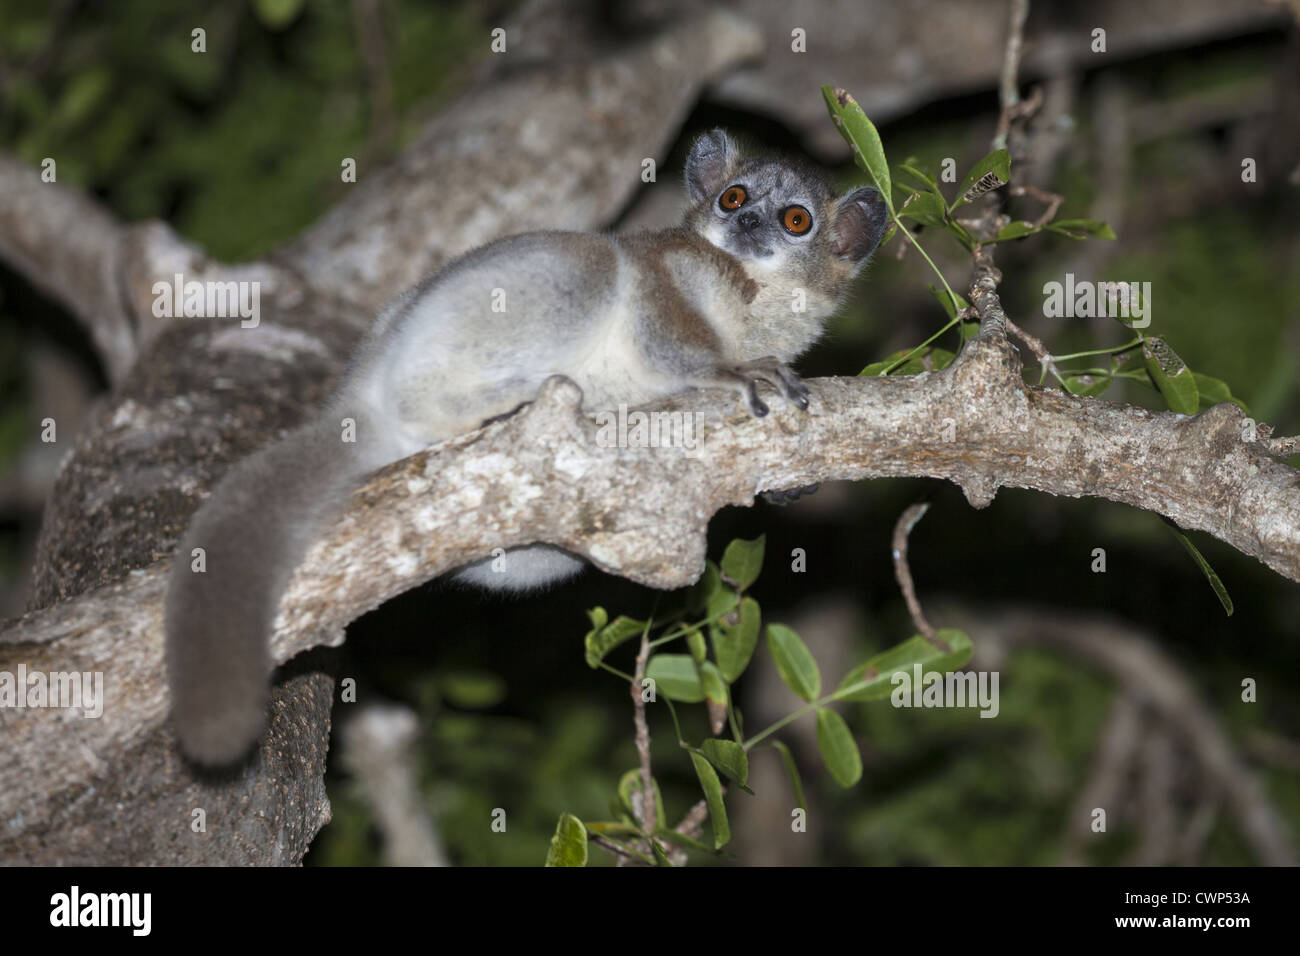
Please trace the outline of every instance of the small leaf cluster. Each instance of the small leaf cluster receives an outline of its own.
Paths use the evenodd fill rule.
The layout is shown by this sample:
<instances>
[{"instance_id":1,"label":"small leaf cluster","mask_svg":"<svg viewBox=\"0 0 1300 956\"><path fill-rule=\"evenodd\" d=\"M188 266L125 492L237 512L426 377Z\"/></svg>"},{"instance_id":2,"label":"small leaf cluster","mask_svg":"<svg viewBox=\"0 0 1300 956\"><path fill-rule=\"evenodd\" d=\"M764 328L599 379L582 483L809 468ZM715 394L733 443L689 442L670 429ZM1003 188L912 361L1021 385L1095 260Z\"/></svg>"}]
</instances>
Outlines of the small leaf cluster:
<instances>
[{"instance_id":1,"label":"small leaf cluster","mask_svg":"<svg viewBox=\"0 0 1300 956\"><path fill-rule=\"evenodd\" d=\"M859 782L863 768L858 745L844 718L830 705L844 701L877 701L889 698L896 673L911 674L918 663L924 672L956 670L965 665L973 651L968 636L957 630L940 631L935 642L916 635L850 670L831 693L824 693L822 672L814 656L796 630L775 621L763 626L760 604L750 593L761 572L766 541L762 536L753 540L733 540L718 564L710 561L700 581L688 591L679 610L660 619L637 620L623 615L611 619L603 607L592 608L584 645L587 664L632 679L608 664L606 657L622 644L645 637L650 651L645 670L647 688L653 688L655 702L663 701L671 717L679 745L688 755L700 785L713 830L710 844L669 829L658 784L654 783L656 816L653 832L647 834L636 810L642 784L638 769L626 771L611 802L614 820L589 823L567 813L561 816L547 856L547 865L586 865L588 841L596 835L649 864L667 864L669 844L682 850L717 854L730 842L731 832L725 804L723 779L748 794L749 755L760 745L775 749L790 780L796 806L807 811L802 779L790 750L774 734L803 715L815 714L818 749L829 774L844 788ZM806 704L763 730L747 734L742 712L735 703L732 687L750 666L762 634L774 667L787 687ZM676 706L704 704L713 735L697 742L684 736Z\"/></svg>"}]
</instances>

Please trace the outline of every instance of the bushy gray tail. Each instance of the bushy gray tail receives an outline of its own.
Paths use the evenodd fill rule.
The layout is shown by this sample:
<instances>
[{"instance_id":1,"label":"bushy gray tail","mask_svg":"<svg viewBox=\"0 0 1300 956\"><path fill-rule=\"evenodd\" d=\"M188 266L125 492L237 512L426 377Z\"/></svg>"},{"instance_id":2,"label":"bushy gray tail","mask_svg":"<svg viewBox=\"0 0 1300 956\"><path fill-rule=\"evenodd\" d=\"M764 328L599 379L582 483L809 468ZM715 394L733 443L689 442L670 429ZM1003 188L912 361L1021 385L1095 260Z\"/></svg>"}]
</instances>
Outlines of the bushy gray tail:
<instances>
[{"instance_id":1,"label":"bushy gray tail","mask_svg":"<svg viewBox=\"0 0 1300 956\"><path fill-rule=\"evenodd\" d=\"M342 505L362 474L385 462L375 454L373 441L344 442L341 428L331 415L286 437L230 469L197 513L179 545L170 575L165 604L166 657L171 691L173 723L184 753L203 764L229 764L243 756L260 735L265 722L270 664L269 641L282 592L318 530ZM193 552L203 548L203 571ZM358 434L366 427L358 421Z\"/></svg>"}]
</instances>

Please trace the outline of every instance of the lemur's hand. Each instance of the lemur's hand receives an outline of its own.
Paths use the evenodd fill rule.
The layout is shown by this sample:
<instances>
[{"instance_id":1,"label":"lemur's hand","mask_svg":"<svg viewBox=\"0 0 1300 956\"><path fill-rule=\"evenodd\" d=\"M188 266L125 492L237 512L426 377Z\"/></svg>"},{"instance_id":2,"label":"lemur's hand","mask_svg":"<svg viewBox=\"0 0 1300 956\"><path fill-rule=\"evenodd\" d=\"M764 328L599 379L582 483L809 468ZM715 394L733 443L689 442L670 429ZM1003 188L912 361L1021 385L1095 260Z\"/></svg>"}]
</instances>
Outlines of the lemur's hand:
<instances>
[{"instance_id":1,"label":"lemur's hand","mask_svg":"<svg viewBox=\"0 0 1300 956\"><path fill-rule=\"evenodd\" d=\"M736 365L720 366L693 382L700 387L733 387L740 391L751 414L755 417L765 417L771 409L758 397L757 386L760 381L776 389L788 400L801 409L809 408L809 391L796 373L774 356L769 356Z\"/></svg>"}]
</instances>

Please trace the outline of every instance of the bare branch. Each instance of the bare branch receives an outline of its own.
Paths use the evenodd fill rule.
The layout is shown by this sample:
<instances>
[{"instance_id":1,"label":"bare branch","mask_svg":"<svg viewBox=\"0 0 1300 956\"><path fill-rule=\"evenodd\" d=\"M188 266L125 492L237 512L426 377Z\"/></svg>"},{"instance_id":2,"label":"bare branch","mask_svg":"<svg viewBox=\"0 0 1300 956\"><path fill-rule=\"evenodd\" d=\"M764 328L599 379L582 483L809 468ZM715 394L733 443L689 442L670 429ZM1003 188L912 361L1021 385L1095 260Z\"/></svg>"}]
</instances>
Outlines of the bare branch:
<instances>
[{"instance_id":1,"label":"bare branch","mask_svg":"<svg viewBox=\"0 0 1300 956\"><path fill-rule=\"evenodd\" d=\"M895 526L892 540L895 575L912 619L918 630L927 640L938 645L943 645L936 638L934 629L925 616L917 598L907 558L908 538L912 529L924 515L930 506L926 503L909 506L900 516ZM945 651L952 649L943 646Z\"/></svg>"},{"instance_id":2,"label":"bare branch","mask_svg":"<svg viewBox=\"0 0 1300 956\"><path fill-rule=\"evenodd\" d=\"M635 671L630 689L634 707L635 741L640 763L641 793L641 815L642 829L649 834L654 833L657 813L651 766L650 739L642 686L649 655L649 626L643 630L635 666Z\"/></svg>"},{"instance_id":3,"label":"bare branch","mask_svg":"<svg viewBox=\"0 0 1300 956\"><path fill-rule=\"evenodd\" d=\"M944 610L960 615L975 641L978 655L997 654L1016 644L1040 644L1058 647L1111 675L1120 684L1120 697L1103 748L1104 759L1116 764L1134 759L1140 746L1133 701L1151 709L1161 730L1175 736L1180 745L1193 755L1203 791L1219 794L1244 838L1262 864L1292 866L1298 861L1290 832L1252 773L1238 757L1226 734L1202 703L1192 683L1149 636L1121 622L1104 618L1039 610L1013 610L1000 613L969 613L958 603ZM1177 852L1167 833L1160 837L1160 855ZM1100 796L1114 796L1113 782L1120 771L1112 768L1105 773L1111 781ZM1127 748L1120 743L1121 736L1131 741ZM1108 747L1116 753L1104 756Z\"/></svg>"},{"instance_id":4,"label":"bare branch","mask_svg":"<svg viewBox=\"0 0 1300 956\"><path fill-rule=\"evenodd\" d=\"M384 857L387 865L433 867L449 865L418 788L413 748L418 732L418 719L409 708L396 705L373 705L364 707L345 727L343 735L343 759L353 776L354 784L370 807L384 840Z\"/></svg>"},{"instance_id":5,"label":"bare branch","mask_svg":"<svg viewBox=\"0 0 1300 956\"><path fill-rule=\"evenodd\" d=\"M1029 0L1010 0L1010 18L1000 82L999 93L1001 109L993 144L994 149L1007 148L1012 119L1020 102L1018 87L1018 76L1023 46L1024 25L1029 12Z\"/></svg>"}]
</instances>

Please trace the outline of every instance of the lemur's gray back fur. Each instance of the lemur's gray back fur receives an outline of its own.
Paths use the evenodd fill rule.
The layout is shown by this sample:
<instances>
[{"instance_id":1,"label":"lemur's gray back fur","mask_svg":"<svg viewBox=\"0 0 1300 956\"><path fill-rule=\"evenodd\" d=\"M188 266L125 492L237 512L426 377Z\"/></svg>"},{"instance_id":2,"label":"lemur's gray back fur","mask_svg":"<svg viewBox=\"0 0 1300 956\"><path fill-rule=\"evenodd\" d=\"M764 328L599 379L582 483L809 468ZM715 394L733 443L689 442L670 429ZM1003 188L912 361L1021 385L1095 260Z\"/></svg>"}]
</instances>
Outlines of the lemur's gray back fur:
<instances>
[{"instance_id":1,"label":"lemur's gray back fur","mask_svg":"<svg viewBox=\"0 0 1300 956\"><path fill-rule=\"evenodd\" d=\"M282 592L309 544L365 473L526 404L549 375L566 374L582 387L587 409L648 402L694 386L735 388L755 416L768 413L756 385L773 385L797 406L807 407L808 392L786 365L809 347L882 237L885 207L871 188L836 197L820 174L794 163L743 159L726 134L717 130L696 140L686 167L691 204L682 227L625 236L545 232L510 237L473 251L400 297L379 317L322 418L231 469L197 513L177 550L166 600L167 657L175 726L185 753L206 764L224 764L238 759L256 739L264 721L271 632ZM583 562L557 549L539 544L505 553L505 573L484 561L459 572L464 582L511 591L532 588L574 574ZM191 551L205 550L206 572L193 571ZM356 420L356 442L343 441L344 418Z\"/></svg>"}]
</instances>

